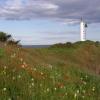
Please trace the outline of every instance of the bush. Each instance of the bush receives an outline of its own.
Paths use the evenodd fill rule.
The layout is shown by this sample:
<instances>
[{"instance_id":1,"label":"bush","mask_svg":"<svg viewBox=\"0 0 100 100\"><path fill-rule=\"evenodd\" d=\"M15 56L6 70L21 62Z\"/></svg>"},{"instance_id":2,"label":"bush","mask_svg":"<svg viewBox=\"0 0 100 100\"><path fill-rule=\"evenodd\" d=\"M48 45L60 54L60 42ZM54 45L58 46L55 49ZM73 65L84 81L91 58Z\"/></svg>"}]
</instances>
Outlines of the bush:
<instances>
[{"instance_id":1,"label":"bush","mask_svg":"<svg viewBox=\"0 0 100 100\"><path fill-rule=\"evenodd\" d=\"M0 33L0 41L3 42L7 42L5 41L9 40L10 37L11 39L11 35L7 35L7 33L1 32Z\"/></svg>"},{"instance_id":2,"label":"bush","mask_svg":"<svg viewBox=\"0 0 100 100\"><path fill-rule=\"evenodd\" d=\"M71 42L67 42L66 45L66 47L71 48L69 47L73 47L73 44Z\"/></svg>"},{"instance_id":3,"label":"bush","mask_svg":"<svg viewBox=\"0 0 100 100\"><path fill-rule=\"evenodd\" d=\"M10 40L9 39L8 44L15 45L19 45L20 40L16 41L14 40Z\"/></svg>"},{"instance_id":4,"label":"bush","mask_svg":"<svg viewBox=\"0 0 100 100\"><path fill-rule=\"evenodd\" d=\"M19 45L20 40L16 41L13 39L11 35L4 32L0 32L0 42L7 42L8 44Z\"/></svg>"}]
</instances>

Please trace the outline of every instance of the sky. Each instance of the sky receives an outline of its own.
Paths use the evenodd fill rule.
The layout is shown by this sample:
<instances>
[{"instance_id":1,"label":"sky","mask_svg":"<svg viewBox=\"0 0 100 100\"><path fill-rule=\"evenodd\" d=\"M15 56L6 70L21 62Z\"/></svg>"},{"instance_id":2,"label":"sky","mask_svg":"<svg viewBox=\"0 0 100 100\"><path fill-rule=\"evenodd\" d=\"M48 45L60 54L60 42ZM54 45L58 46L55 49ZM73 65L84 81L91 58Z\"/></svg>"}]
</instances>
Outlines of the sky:
<instances>
[{"instance_id":1,"label":"sky","mask_svg":"<svg viewBox=\"0 0 100 100\"><path fill-rule=\"evenodd\" d=\"M89 40L100 41L100 0L0 0L0 31L2 31L12 35L14 39L19 40L21 40L21 44L28 45L34 45L53 44L58 43L73 42L80 41L80 21L81 17L88 23L87 34L87 40Z\"/></svg>"}]
</instances>

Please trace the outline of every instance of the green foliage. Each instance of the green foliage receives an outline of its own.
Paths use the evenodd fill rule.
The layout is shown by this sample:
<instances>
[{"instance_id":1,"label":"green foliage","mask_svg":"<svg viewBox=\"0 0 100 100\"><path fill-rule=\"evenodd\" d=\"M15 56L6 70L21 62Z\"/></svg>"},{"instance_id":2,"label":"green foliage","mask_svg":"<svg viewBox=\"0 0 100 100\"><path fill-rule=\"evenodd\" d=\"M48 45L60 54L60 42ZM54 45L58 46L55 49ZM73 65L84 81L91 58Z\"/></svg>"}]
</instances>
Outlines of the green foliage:
<instances>
[{"instance_id":1,"label":"green foliage","mask_svg":"<svg viewBox=\"0 0 100 100\"><path fill-rule=\"evenodd\" d=\"M7 35L6 33L2 32L0 32L0 41L2 42L6 42L10 37L11 39L11 35Z\"/></svg>"},{"instance_id":2,"label":"green foliage","mask_svg":"<svg viewBox=\"0 0 100 100\"><path fill-rule=\"evenodd\" d=\"M0 57L2 57L4 53L3 49L0 48Z\"/></svg>"},{"instance_id":3,"label":"green foliage","mask_svg":"<svg viewBox=\"0 0 100 100\"><path fill-rule=\"evenodd\" d=\"M67 48L65 47L61 48L63 47L43 48L44 49L23 48L17 47L13 45L8 45L0 50L1 54L3 54L2 50L3 51L5 51L5 56L0 58L0 100L99 100L100 98L100 73L99 75L100 67L100 60L99 62L100 56L100 47L98 41L97 43L89 41L87 42L80 42L72 44L73 43L67 43Z\"/></svg>"},{"instance_id":4,"label":"green foliage","mask_svg":"<svg viewBox=\"0 0 100 100\"><path fill-rule=\"evenodd\" d=\"M11 35L4 32L0 32L0 42L6 42L11 45L19 45L20 40L15 41L14 38L13 40Z\"/></svg>"},{"instance_id":5,"label":"green foliage","mask_svg":"<svg viewBox=\"0 0 100 100\"><path fill-rule=\"evenodd\" d=\"M88 41L80 41L73 43L69 42L62 44L64 43L60 43L52 45L51 48L54 47L55 47L59 48L57 47L62 48L63 46L63 48L67 47L65 48L76 48L80 46L89 45L91 45L100 46L100 42L99 41L93 42L95 41L86 40Z\"/></svg>"},{"instance_id":6,"label":"green foliage","mask_svg":"<svg viewBox=\"0 0 100 100\"><path fill-rule=\"evenodd\" d=\"M8 44L13 45L19 45L20 40L16 41L14 40L10 40L9 39Z\"/></svg>"}]
</instances>

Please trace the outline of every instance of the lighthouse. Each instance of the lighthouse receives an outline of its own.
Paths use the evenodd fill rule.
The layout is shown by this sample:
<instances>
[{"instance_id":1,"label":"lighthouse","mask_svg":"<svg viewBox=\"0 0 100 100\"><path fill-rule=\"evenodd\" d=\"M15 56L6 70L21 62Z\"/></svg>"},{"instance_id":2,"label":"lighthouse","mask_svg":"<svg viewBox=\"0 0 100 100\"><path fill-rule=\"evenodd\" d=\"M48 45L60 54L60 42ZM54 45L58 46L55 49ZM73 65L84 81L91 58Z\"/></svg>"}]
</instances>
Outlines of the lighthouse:
<instances>
[{"instance_id":1,"label":"lighthouse","mask_svg":"<svg viewBox=\"0 0 100 100\"><path fill-rule=\"evenodd\" d=\"M81 41L85 41L86 39L86 31L87 25L83 20L81 17L80 28L80 37Z\"/></svg>"}]
</instances>

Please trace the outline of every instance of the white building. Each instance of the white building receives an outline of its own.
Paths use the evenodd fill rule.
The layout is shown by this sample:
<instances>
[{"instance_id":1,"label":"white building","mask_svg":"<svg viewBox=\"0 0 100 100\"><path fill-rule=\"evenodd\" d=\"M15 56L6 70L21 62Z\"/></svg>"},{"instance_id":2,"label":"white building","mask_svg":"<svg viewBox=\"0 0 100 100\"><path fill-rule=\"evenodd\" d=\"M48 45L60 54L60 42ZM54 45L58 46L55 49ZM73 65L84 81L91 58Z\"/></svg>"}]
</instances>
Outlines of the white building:
<instances>
[{"instance_id":1,"label":"white building","mask_svg":"<svg viewBox=\"0 0 100 100\"><path fill-rule=\"evenodd\" d=\"M85 41L86 39L86 32L87 24L82 20L84 19L81 19L80 26L80 37L81 41Z\"/></svg>"}]
</instances>

